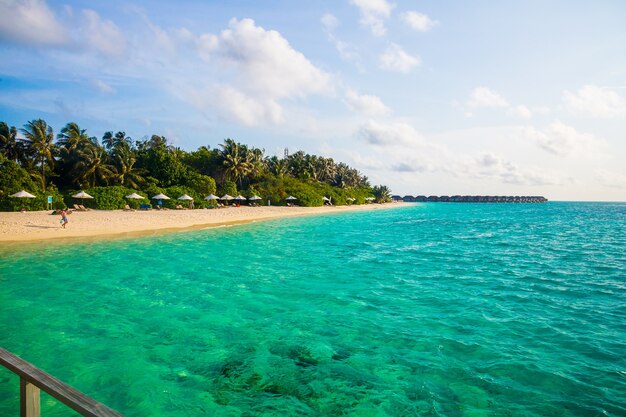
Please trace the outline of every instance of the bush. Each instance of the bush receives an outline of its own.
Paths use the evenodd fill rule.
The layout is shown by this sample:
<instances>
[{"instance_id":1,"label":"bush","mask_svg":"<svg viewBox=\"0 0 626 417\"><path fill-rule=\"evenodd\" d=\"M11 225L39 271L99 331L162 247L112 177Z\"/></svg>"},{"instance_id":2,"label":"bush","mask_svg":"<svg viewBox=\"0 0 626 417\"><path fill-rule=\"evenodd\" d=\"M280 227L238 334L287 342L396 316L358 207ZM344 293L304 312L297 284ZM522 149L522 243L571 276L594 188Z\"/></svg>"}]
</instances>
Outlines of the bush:
<instances>
[{"instance_id":1,"label":"bush","mask_svg":"<svg viewBox=\"0 0 626 417\"><path fill-rule=\"evenodd\" d=\"M216 192L216 185L215 181L212 177L194 172L190 172L185 180L187 187L199 195L205 197Z\"/></svg>"},{"instance_id":2,"label":"bush","mask_svg":"<svg viewBox=\"0 0 626 417\"><path fill-rule=\"evenodd\" d=\"M86 207L93 208L97 208L103 210L110 210L123 209L128 202L124 197L134 191L130 189L122 186L110 186L106 187L94 187L85 191L94 198L92 199L73 199L76 201L81 200L76 204L82 204Z\"/></svg>"},{"instance_id":3,"label":"bush","mask_svg":"<svg viewBox=\"0 0 626 417\"><path fill-rule=\"evenodd\" d=\"M234 197L240 194L234 181L226 180L218 189L218 196L222 196L226 194L230 195Z\"/></svg>"}]
</instances>

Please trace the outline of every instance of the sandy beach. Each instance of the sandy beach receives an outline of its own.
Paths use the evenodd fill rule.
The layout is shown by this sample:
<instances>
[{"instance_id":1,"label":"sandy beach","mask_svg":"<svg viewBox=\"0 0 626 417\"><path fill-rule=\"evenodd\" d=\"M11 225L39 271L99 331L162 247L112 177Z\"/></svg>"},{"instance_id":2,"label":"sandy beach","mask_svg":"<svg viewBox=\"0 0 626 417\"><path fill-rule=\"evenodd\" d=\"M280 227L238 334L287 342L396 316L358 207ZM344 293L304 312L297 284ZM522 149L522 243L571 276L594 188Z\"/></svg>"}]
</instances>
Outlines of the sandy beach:
<instances>
[{"instance_id":1,"label":"sandy beach","mask_svg":"<svg viewBox=\"0 0 626 417\"><path fill-rule=\"evenodd\" d=\"M343 212L386 209L399 206L396 204L367 204L369 205L309 207L250 207L246 206L206 210L127 211L117 210L112 211L100 210L92 210L85 212L75 211L68 217L69 223L65 229L60 226L61 215L51 215L49 211L27 212L0 212L0 244L15 242L31 242L44 240L101 237L119 238L174 231L231 225L287 217L310 215L319 215Z\"/></svg>"}]
</instances>

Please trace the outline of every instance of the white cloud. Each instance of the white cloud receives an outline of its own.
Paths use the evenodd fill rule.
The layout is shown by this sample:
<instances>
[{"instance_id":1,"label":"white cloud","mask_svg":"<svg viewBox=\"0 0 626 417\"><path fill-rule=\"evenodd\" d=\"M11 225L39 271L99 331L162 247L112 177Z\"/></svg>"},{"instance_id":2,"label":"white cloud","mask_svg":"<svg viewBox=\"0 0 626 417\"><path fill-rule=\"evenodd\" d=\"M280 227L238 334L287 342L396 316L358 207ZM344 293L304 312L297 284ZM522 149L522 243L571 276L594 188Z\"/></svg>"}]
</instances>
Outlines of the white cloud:
<instances>
[{"instance_id":1,"label":"white cloud","mask_svg":"<svg viewBox=\"0 0 626 417\"><path fill-rule=\"evenodd\" d=\"M547 174L543 170L535 169L523 169L513 162L499 155L492 153L484 153L474 158L473 160L466 168L469 175L475 178L484 179L492 179L504 183L518 185L541 186L562 184L565 180L554 175Z\"/></svg>"},{"instance_id":2,"label":"white cloud","mask_svg":"<svg viewBox=\"0 0 626 417\"><path fill-rule=\"evenodd\" d=\"M626 116L626 101L617 93L611 90L592 85L585 85L574 93L567 91L563 92L563 99L567 108L574 113L589 116L601 118L614 118Z\"/></svg>"},{"instance_id":3,"label":"white cloud","mask_svg":"<svg viewBox=\"0 0 626 417\"><path fill-rule=\"evenodd\" d=\"M102 20L98 14L92 10L83 10L81 21L83 25L81 32L81 39L86 43L89 48L94 50L103 55L110 57L120 57L124 55L126 51L126 39L116 24L109 20Z\"/></svg>"},{"instance_id":4,"label":"white cloud","mask_svg":"<svg viewBox=\"0 0 626 417\"><path fill-rule=\"evenodd\" d=\"M626 189L626 174L608 171L603 169L595 171L595 177L598 182L603 185L607 187L622 189Z\"/></svg>"},{"instance_id":5,"label":"white cloud","mask_svg":"<svg viewBox=\"0 0 626 417\"><path fill-rule=\"evenodd\" d=\"M526 119L532 118L533 113L526 105L515 105L511 104L499 93L485 86L480 86L473 89L468 100L466 102L464 108L466 117L474 117L474 111L480 109L506 109L509 116L511 116Z\"/></svg>"},{"instance_id":6,"label":"white cloud","mask_svg":"<svg viewBox=\"0 0 626 417\"><path fill-rule=\"evenodd\" d=\"M533 141L542 149L547 152L560 157L573 156L578 156L595 157L602 153L604 146L604 142L596 138L592 134L581 133L572 127L556 121L542 131L531 127L526 128L524 132L525 137Z\"/></svg>"},{"instance_id":7,"label":"white cloud","mask_svg":"<svg viewBox=\"0 0 626 417\"><path fill-rule=\"evenodd\" d=\"M216 35L210 34L201 34L197 39L196 43L198 52L201 58L205 61L209 62L213 53L214 53L217 48L219 44L219 39Z\"/></svg>"},{"instance_id":8,"label":"white cloud","mask_svg":"<svg viewBox=\"0 0 626 417\"><path fill-rule=\"evenodd\" d=\"M489 108L508 107L509 105L507 101L498 93L486 87L481 86L474 89L471 94L467 105L471 108Z\"/></svg>"},{"instance_id":9,"label":"white cloud","mask_svg":"<svg viewBox=\"0 0 626 417\"><path fill-rule=\"evenodd\" d=\"M281 98L304 97L309 94L328 93L332 90L329 75L315 66L300 52L292 48L288 41L279 32L272 30L268 30L256 25L252 19L231 19L230 28L220 34L215 54L219 54L219 59L239 76L244 89L255 94L266 95L272 98Z\"/></svg>"},{"instance_id":10,"label":"white cloud","mask_svg":"<svg viewBox=\"0 0 626 417\"><path fill-rule=\"evenodd\" d=\"M391 11L395 6L386 0L350 0L350 3L359 8L361 17L360 22L363 27L369 28L374 35L380 37L386 34L385 20L389 18Z\"/></svg>"},{"instance_id":11,"label":"white cloud","mask_svg":"<svg viewBox=\"0 0 626 417\"><path fill-rule=\"evenodd\" d=\"M76 50L94 51L107 57L120 57L125 54L127 43L125 37L116 24L109 20L103 20L94 10L84 9L77 15L69 5L64 7L64 22L59 21L54 13L47 5L45 1L37 0L1 0L0 5L0 35L0 39L38 47L51 47L70 48Z\"/></svg>"},{"instance_id":12,"label":"white cloud","mask_svg":"<svg viewBox=\"0 0 626 417\"><path fill-rule=\"evenodd\" d=\"M381 67L387 70L404 73L408 73L416 66L420 65L420 61L419 57L412 56L407 53L397 44L391 44L385 52L381 55L380 59Z\"/></svg>"},{"instance_id":13,"label":"white cloud","mask_svg":"<svg viewBox=\"0 0 626 417\"><path fill-rule=\"evenodd\" d=\"M271 124L280 124L286 121L282 100L303 99L311 95L324 94L332 94L333 88L331 76L311 63L303 54L292 48L288 41L277 31L263 29L250 19L231 19L228 28L218 35L206 34L191 37L185 36L186 42L195 45L198 57L208 65L198 75L190 80L180 80L170 89L181 99L190 102L202 111L209 110L223 117L248 126Z\"/></svg>"},{"instance_id":14,"label":"white cloud","mask_svg":"<svg viewBox=\"0 0 626 417\"><path fill-rule=\"evenodd\" d=\"M0 40L7 40L29 45L37 46L50 45L64 45L68 43L70 39L68 33L44 1L38 0L1 0L0 6Z\"/></svg>"},{"instance_id":15,"label":"white cloud","mask_svg":"<svg viewBox=\"0 0 626 417\"><path fill-rule=\"evenodd\" d=\"M358 54L353 46L337 38L334 33L335 29L338 27L339 23L338 19L334 15L326 13L321 19L322 26L329 40L335 47L339 53L342 59L349 62L358 60Z\"/></svg>"},{"instance_id":16,"label":"white cloud","mask_svg":"<svg viewBox=\"0 0 626 417\"><path fill-rule=\"evenodd\" d=\"M523 105L517 105L519 106L512 107L510 108L509 113L510 114L521 118L528 119L532 118L532 111L527 107Z\"/></svg>"},{"instance_id":17,"label":"white cloud","mask_svg":"<svg viewBox=\"0 0 626 417\"><path fill-rule=\"evenodd\" d=\"M106 94L111 94L115 92L115 89L105 82L101 80L98 79L93 82L94 85L101 93Z\"/></svg>"},{"instance_id":18,"label":"white cloud","mask_svg":"<svg viewBox=\"0 0 626 417\"><path fill-rule=\"evenodd\" d=\"M380 98L374 95L360 95L356 92L352 90L348 90L345 98L345 102L349 109L369 116L378 116L388 114L390 110L382 101Z\"/></svg>"},{"instance_id":19,"label":"white cloud","mask_svg":"<svg viewBox=\"0 0 626 417\"><path fill-rule=\"evenodd\" d=\"M320 20L326 32L332 32L338 27L339 23L338 19L332 14L328 13L325 13Z\"/></svg>"},{"instance_id":20,"label":"white cloud","mask_svg":"<svg viewBox=\"0 0 626 417\"><path fill-rule=\"evenodd\" d=\"M438 22L430 19L428 15L413 11L407 11L401 15L402 20L415 30L422 32L426 32L428 31L438 24Z\"/></svg>"},{"instance_id":21,"label":"white cloud","mask_svg":"<svg viewBox=\"0 0 626 417\"><path fill-rule=\"evenodd\" d=\"M241 92L231 87L218 88L216 98L220 105L219 108L224 115L247 126L255 126L261 124L277 124L283 121L283 111L280 105L273 100L254 97Z\"/></svg>"},{"instance_id":22,"label":"white cloud","mask_svg":"<svg viewBox=\"0 0 626 417\"><path fill-rule=\"evenodd\" d=\"M369 121L358 128L357 135L358 138L370 144L377 145L408 145L418 143L421 139L419 133L409 124L399 122L388 124L381 124L373 121Z\"/></svg>"}]
</instances>

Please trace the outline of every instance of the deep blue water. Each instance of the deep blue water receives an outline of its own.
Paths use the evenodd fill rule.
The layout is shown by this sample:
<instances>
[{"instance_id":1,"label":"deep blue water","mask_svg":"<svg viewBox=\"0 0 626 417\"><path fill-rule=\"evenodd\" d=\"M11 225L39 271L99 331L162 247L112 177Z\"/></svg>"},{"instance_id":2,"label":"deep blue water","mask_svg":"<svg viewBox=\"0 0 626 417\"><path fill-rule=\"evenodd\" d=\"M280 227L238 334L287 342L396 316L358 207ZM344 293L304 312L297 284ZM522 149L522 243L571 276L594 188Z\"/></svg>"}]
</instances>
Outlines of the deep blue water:
<instances>
[{"instance_id":1,"label":"deep blue water","mask_svg":"<svg viewBox=\"0 0 626 417\"><path fill-rule=\"evenodd\" d=\"M281 220L235 227L93 243L22 245L0 249L0 345L128 416L626 416L626 203L553 203L542 204L409 204L397 209ZM19 386L17 377L0 368L0 416L17 415ZM44 395L42 416L73 415L62 404Z\"/></svg>"}]
</instances>

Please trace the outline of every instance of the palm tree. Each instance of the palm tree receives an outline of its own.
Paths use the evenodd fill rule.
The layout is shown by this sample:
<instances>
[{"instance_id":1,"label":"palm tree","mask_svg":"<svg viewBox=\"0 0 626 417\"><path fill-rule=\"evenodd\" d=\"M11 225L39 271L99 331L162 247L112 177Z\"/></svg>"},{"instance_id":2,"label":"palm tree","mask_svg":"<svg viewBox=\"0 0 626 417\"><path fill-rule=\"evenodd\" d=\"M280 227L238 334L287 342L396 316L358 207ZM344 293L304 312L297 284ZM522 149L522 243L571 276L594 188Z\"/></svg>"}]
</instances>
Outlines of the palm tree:
<instances>
[{"instance_id":1,"label":"palm tree","mask_svg":"<svg viewBox=\"0 0 626 417\"><path fill-rule=\"evenodd\" d=\"M74 166L74 171L76 175L76 182L82 186L92 187L95 186L97 181L106 185L114 175L114 168L110 165L106 163L106 152L101 146L92 144L80 148L77 153L78 160Z\"/></svg>"},{"instance_id":2,"label":"palm tree","mask_svg":"<svg viewBox=\"0 0 626 417\"><path fill-rule=\"evenodd\" d=\"M266 162L264 154L265 154L265 149L253 148L247 152L247 158L250 163L251 167L251 176L257 176L263 173L267 168Z\"/></svg>"},{"instance_id":3,"label":"palm tree","mask_svg":"<svg viewBox=\"0 0 626 417\"><path fill-rule=\"evenodd\" d=\"M387 186L383 185L373 186L372 192L377 202L387 202L391 201L391 191Z\"/></svg>"},{"instance_id":4,"label":"palm tree","mask_svg":"<svg viewBox=\"0 0 626 417\"><path fill-rule=\"evenodd\" d=\"M225 139L224 143L220 145L223 148L221 154L223 160L223 164L225 168L225 172L229 178L236 182L241 186L244 178L248 176L253 168L247 153L247 147L238 143L231 139Z\"/></svg>"},{"instance_id":5,"label":"palm tree","mask_svg":"<svg viewBox=\"0 0 626 417\"><path fill-rule=\"evenodd\" d=\"M114 136L113 132L109 131L104 134L102 140L102 144L109 150L115 149L119 146L126 145L130 147L132 144L132 138L126 136L126 133L122 131L118 131Z\"/></svg>"},{"instance_id":6,"label":"palm tree","mask_svg":"<svg viewBox=\"0 0 626 417\"><path fill-rule=\"evenodd\" d=\"M283 177L288 174L289 170L288 161L287 159L280 159L276 156L272 156L271 158L267 159L266 163L271 173L278 177Z\"/></svg>"},{"instance_id":7,"label":"palm tree","mask_svg":"<svg viewBox=\"0 0 626 417\"><path fill-rule=\"evenodd\" d=\"M88 142L95 144L97 138L88 136L85 129L81 129L75 122L68 122L66 125L57 136L57 144L62 146L66 154L70 154L76 150L80 146Z\"/></svg>"},{"instance_id":8,"label":"palm tree","mask_svg":"<svg viewBox=\"0 0 626 417\"><path fill-rule=\"evenodd\" d=\"M10 160L17 162L22 159L23 159L25 150L23 142L17 138L17 129L13 126L9 127L5 122L0 122L0 151Z\"/></svg>"},{"instance_id":9,"label":"palm tree","mask_svg":"<svg viewBox=\"0 0 626 417\"><path fill-rule=\"evenodd\" d=\"M118 183L125 186L136 189L140 188L140 186L145 180L142 175L144 171L134 166L137 160L135 153L126 145L120 145L116 147L113 155L115 163L114 170Z\"/></svg>"},{"instance_id":10,"label":"palm tree","mask_svg":"<svg viewBox=\"0 0 626 417\"><path fill-rule=\"evenodd\" d=\"M27 152L31 154L36 162L40 163L41 169L41 176L42 190L46 192L46 178L45 173L47 165L52 166L54 162L54 146L53 142L54 136L52 128L42 119L36 119L28 122L21 131L24 136L27 143Z\"/></svg>"}]
</instances>

